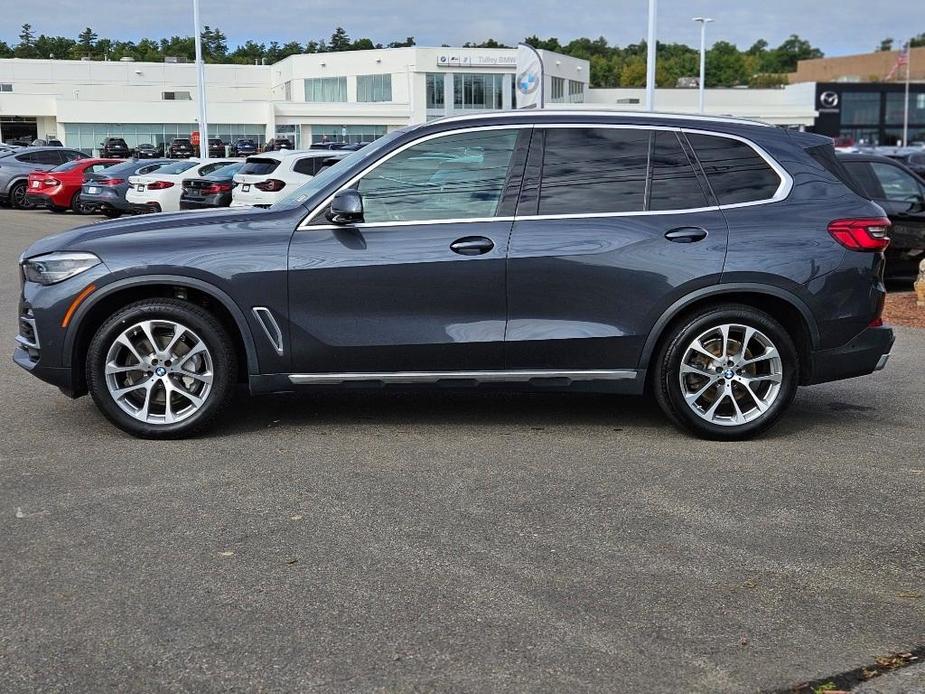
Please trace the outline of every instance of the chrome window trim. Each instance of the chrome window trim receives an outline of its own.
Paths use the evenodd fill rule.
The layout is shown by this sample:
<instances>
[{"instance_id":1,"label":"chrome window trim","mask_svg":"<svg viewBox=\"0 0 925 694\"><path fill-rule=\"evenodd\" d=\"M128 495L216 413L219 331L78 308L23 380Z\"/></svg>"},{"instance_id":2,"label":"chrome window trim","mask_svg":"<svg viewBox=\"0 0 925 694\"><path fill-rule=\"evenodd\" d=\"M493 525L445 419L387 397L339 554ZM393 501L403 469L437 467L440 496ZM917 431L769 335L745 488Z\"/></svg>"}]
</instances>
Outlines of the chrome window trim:
<instances>
[{"instance_id":1,"label":"chrome window trim","mask_svg":"<svg viewBox=\"0 0 925 694\"><path fill-rule=\"evenodd\" d=\"M351 226L359 228L443 224L455 224L480 222L561 219L580 219L701 213L727 210L775 203L787 199L793 187L793 180L790 174L762 147L748 138L733 134L680 126L654 125L630 123L534 123L530 124L507 124L473 127L435 133L413 140L373 163L342 186L339 190L348 189L369 172L399 153L414 145L441 137L463 133L499 129L532 128L537 129L597 128L668 131L732 139L746 144L768 164L781 180L773 196L759 200L737 203L671 210L647 210L594 213L575 213L523 215L496 217L422 220L356 224ZM336 192L313 209L300 223L296 231L316 229L332 229L343 228L336 225L312 225L311 221L329 205ZM462 119L479 117L474 115L458 117ZM712 120L692 116L691 120Z\"/></svg>"},{"instance_id":2,"label":"chrome window trim","mask_svg":"<svg viewBox=\"0 0 925 694\"><path fill-rule=\"evenodd\" d=\"M565 378L571 381L618 380L636 379L638 374L637 370L500 370L464 371L409 371L387 372L359 372L292 374L288 375L289 381L296 385L325 384L336 384L354 382L377 381L387 383L431 383L443 380L473 380L481 382L528 382L536 379Z\"/></svg>"}]
</instances>

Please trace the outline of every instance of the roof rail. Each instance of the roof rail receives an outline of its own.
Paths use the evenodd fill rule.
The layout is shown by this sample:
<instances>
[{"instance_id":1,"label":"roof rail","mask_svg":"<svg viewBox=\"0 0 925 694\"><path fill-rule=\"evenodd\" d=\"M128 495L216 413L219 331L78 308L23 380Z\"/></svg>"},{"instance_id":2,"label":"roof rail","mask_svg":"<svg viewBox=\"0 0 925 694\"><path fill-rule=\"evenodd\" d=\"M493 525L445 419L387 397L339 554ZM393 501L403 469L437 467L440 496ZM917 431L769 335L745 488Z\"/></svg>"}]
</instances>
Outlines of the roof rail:
<instances>
[{"instance_id":1,"label":"roof rail","mask_svg":"<svg viewBox=\"0 0 925 694\"><path fill-rule=\"evenodd\" d=\"M760 120L741 118L732 116L708 115L701 115L678 113L643 111L629 111L598 109L545 109L537 110L482 111L477 113L448 116L439 120L446 122L471 120L489 117L512 117L528 115L554 119L563 116L612 116L645 119L658 118L702 122L712 122L729 123L767 127L777 127L772 124Z\"/></svg>"}]
</instances>

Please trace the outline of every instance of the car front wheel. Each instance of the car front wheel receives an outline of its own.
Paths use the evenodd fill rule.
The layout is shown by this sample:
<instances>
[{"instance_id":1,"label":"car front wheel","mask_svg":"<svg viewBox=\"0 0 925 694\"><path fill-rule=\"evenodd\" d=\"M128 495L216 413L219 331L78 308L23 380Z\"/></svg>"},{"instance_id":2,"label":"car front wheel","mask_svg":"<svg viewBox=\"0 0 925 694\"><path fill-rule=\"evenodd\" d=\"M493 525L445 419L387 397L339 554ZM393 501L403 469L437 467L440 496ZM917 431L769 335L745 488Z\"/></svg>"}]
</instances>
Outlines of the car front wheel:
<instances>
[{"instance_id":1,"label":"car front wheel","mask_svg":"<svg viewBox=\"0 0 925 694\"><path fill-rule=\"evenodd\" d=\"M750 438L768 429L787 408L794 397L799 380L799 362L793 340L782 325L767 313L745 305L726 304L702 310L687 317L674 326L659 352L655 372L655 394L660 406L671 419L685 429L703 438L733 440Z\"/></svg>"},{"instance_id":2,"label":"car front wheel","mask_svg":"<svg viewBox=\"0 0 925 694\"><path fill-rule=\"evenodd\" d=\"M192 303L171 299L149 299L134 303L117 312L98 329L89 346L86 367L90 393L103 414L119 428L141 438L181 438L200 431L210 424L228 403L232 395L237 372L235 351L227 332L210 313Z\"/></svg>"}]
</instances>

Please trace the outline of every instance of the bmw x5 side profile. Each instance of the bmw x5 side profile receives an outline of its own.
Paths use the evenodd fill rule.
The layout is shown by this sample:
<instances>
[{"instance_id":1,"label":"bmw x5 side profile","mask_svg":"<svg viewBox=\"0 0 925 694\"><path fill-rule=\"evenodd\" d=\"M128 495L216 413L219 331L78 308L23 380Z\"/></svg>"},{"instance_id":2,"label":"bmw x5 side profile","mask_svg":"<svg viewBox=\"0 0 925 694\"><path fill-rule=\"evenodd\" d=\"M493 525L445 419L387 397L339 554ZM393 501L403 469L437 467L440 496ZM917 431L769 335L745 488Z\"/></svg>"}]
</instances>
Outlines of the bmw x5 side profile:
<instances>
[{"instance_id":1,"label":"bmw x5 side profile","mask_svg":"<svg viewBox=\"0 0 925 694\"><path fill-rule=\"evenodd\" d=\"M742 120L643 113L546 111L453 117L395 131L341 160L268 209L161 214L79 228L38 241L23 253L17 363L74 398L89 392L105 417L137 437L166 438L193 434L214 421L241 381L255 394L323 387L430 387L576 389L654 396L671 421L699 436L720 439L750 438L773 424L788 407L798 386L869 374L885 365L895 337L880 319L885 293L882 277L889 225L882 209L864 197L836 159L830 139Z\"/></svg>"}]
</instances>

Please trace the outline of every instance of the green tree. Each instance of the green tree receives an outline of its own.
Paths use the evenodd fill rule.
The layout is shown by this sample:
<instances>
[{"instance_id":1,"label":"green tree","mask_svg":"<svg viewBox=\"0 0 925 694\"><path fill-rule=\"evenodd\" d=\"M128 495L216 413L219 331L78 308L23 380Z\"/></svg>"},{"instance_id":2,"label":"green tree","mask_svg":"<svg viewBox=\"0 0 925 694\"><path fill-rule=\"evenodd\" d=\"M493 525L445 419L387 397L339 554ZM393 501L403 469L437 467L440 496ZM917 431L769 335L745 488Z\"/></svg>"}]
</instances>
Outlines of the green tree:
<instances>
[{"instance_id":1,"label":"green tree","mask_svg":"<svg viewBox=\"0 0 925 694\"><path fill-rule=\"evenodd\" d=\"M718 41L707 51L705 87L729 87L744 84L747 80L748 76L745 69L745 62L743 56L734 44L724 41Z\"/></svg>"},{"instance_id":2,"label":"green tree","mask_svg":"<svg viewBox=\"0 0 925 694\"><path fill-rule=\"evenodd\" d=\"M409 36L403 41L394 41L387 44L387 47L391 48L395 48L412 47L416 45L415 40L413 36Z\"/></svg>"},{"instance_id":3,"label":"green tree","mask_svg":"<svg viewBox=\"0 0 925 694\"><path fill-rule=\"evenodd\" d=\"M203 57L204 61L217 63L224 62L227 57L227 42L225 34L217 27L213 30L209 25L205 25L200 35Z\"/></svg>"},{"instance_id":4,"label":"green tree","mask_svg":"<svg viewBox=\"0 0 925 694\"><path fill-rule=\"evenodd\" d=\"M6 42L0 41L0 58L12 58L16 55L13 50Z\"/></svg>"},{"instance_id":5,"label":"green tree","mask_svg":"<svg viewBox=\"0 0 925 694\"><path fill-rule=\"evenodd\" d=\"M341 27L337 27L331 36L329 46L329 51L347 51L352 49L352 43L346 31Z\"/></svg>"},{"instance_id":6,"label":"green tree","mask_svg":"<svg viewBox=\"0 0 925 694\"><path fill-rule=\"evenodd\" d=\"M40 57L37 53L35 46L35 35L30 24L27 23L22 25L19 37L19 42L14 49L14 56L20 58L35 58Z\"/></svg>"},{"instance_id":7,"label":"green tree","mask_svg":"<svg viewBox=\"0 0 925 694\"><path fill-rule=\"evenodd\" d=\"M243 46L238 46L235 50L230 53L229 57L233 63L248 64L259 63L261 59L266 57L266 46L262 43L258 44L251 40L247 40Z\"/></svg>"},{"instance_id":8,"label":"green tree","mask_svg":"<svg viewBox=\"0 0 925 694\"><path fill-rule=\"evenodd\" d=\"M77 43L83 56L93 56L98 36L90 27L86 27L78 36Z\"/></svg>"},{"instance_id":9,"label":"green tree","mask_svg":"<svg viewBox=\"0 0 925 694\"><path fill-rule=\"evenodd\" d=\"M918 47L925 46L925 33L922 33L913 37L910 41L910 47Z\"/></svg>"},{"instance_id":10,"label":"green tree","mask_svg":"<svg viewBox=\"0 0 925 694\"><path fill-rule=\"evenodd\" d=\"M69 57L76 43L74 40L66 37L54 37L41 34L35 41L35 49L39 57L46 58L51 58L64 59Z\"/></svg>"},{"instance_id":11,"label":"green tree","mask_svg":"<svg viewBox=\"0 0 925 694\"><path fill-rule=\"evenodd\" d=\"M894 39L889 37L883 39L877 49L878 52L888 52L893 50Z\"/></svg>"}]
</instances>

